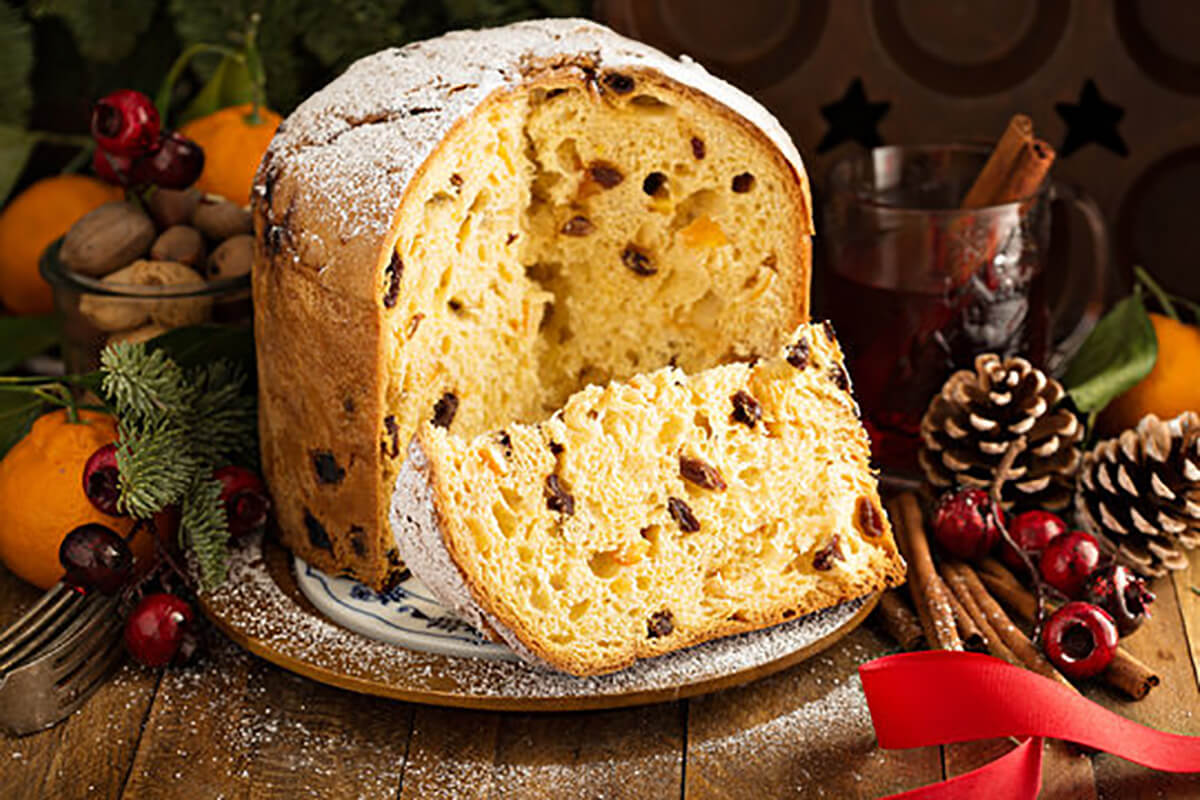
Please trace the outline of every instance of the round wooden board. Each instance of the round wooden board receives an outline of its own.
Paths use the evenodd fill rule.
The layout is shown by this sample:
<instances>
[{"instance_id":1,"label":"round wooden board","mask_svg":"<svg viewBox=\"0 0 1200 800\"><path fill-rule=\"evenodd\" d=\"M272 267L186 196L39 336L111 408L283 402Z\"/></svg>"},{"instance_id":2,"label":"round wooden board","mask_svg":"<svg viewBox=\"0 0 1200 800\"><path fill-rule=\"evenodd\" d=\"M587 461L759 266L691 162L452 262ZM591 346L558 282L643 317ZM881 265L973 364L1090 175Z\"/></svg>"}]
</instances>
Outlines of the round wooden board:
<instances>
[{"instance_id":1,"label":"round wooden board","mask_svg":"<svg viewBox=\"0 0 1200 800\"><path fill-rule=\"evenodd\" d=\"M230 579L217 591L200 595L200 607L218 628L244 649L299 675L355 692L424 704L503 711L570 711L621 707L669 701L741 685L788 668L824 650L861 624L877 604L878 594L771 628L709 643L638 664L620 674L578 679L519 663L450 657L408 650L363 637L333 623L318 613L302 594L293 577L290 555L275 542L250 541L231 558Z\"/></svg>"}]
</instances>

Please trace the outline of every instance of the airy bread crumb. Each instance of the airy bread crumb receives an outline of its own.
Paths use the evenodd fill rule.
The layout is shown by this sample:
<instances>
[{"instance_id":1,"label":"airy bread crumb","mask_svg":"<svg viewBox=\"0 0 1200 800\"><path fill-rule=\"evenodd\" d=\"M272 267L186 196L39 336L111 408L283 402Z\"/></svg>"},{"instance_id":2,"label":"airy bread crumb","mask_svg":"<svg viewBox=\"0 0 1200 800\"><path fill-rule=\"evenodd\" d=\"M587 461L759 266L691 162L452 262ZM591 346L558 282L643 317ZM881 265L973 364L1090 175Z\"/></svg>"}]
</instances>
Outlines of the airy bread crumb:
<instances>
[{"instance_id":1,"label":"airy bread crumb","mask_svg":"<svg viewBox=\"0 0 1200 800\"><path fill-rule=\"evenodd\" d=\"M469 439L428 423L420 428L394 498L392 518L402 556L438 597L525 654L579 676L609 672L649 657L718 637L760 628L903 582L903 569L869 464L869 448L837 344L828 325L803 325L774 359L720 366L691 375L673 367L577 392L548 420L535 424L514 423Z\"/></svg>"}]
</instances>

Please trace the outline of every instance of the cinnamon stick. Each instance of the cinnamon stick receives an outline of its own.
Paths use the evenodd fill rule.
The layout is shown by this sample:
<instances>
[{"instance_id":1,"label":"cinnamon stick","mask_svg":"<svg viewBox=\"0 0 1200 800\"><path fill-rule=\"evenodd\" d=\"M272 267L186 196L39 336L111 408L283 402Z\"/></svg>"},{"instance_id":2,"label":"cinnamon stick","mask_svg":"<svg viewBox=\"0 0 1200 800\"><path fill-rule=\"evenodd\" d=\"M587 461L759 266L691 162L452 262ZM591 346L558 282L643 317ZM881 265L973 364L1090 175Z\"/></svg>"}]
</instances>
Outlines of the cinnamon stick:
<instances>
[{"instance_id":1,"label":"cinnamon stick","mask_svg":"<svg viewBox=\"0 0 1200 800\"><path fill-rule=\"evenodd\" d=\"M889 505L897 541L908 564L908 584L912 600L922 624L927 642L931 647L948 650L963 650L962 642L959 637L952 607L948 598L949 592L935 570L925 533L922 513L916 496L910 492L905 492L895 498Z\"/></svg>"},{"instance_id":2,"label":"cinnamon stick","mask_svg":"<svg viewBox=\"0 0 1200 800\"><path fill-rule=\"evenodd\" d=\"M1118 646L1111 664L1100 676L1106 683L1136 700L1144 698L1152 688L1159 685L1161 681L1153 669L1138 659L1122 647ZM1036 612L1036 602L1033 596L1004 565L990 557L982 562L979 577L995 596L1027 622L1032 622Z\"/></svg>"},{"instance_id":3,"label":"cinnamon stick","mask_svg":"<svg viewBox=\"0 0 1200 800\"><path fill-rule=\"evenodd\" d=\"M1003 641L993 627L971 594L965 578L958 568L956 563L943 564L943 574L952 593L957 596L964 607L974 620L984 637L988 651L993 655L1015 665L1022 666L1022 662Z\"/></svg>"},{"instance_id":4,"label":"cinnamon stick","mask_svg":"<svg viewBox=\"0 0 1200 800\"><path fill-rule=\"evenodd\" d=\"M1028 622L1032 622L1036 617L1036 601L1032 593L1026 590L1010 572L1006 578L993 572L981 570L978 574L980 579L992 594L1006 606L1016 612L1023 619Z\"/></svg>"},{"instance_id":5,"label":"cinnamon stick","mask_svg":"<svg viewBox=\"0 0 1200 800\"><path fill-rule=\"evenodd\" d=\"M880 616L887 631L900 645L905 650L915 650L922 649L926 642L923 629L918 618L897 589L890 589L883 593L878 607Z\"/></svg>"},{"instance_id":6,"label":"cinnamon stick","mask_svg":"<svg viewBox=\"0 0 1200 800\"><path fill-rule=\"evenodd\" d=\"M1045 140L1035 139L1023 146L1019 152L1011 173L1002 190L995 200L996 204L1014 202L1029 197L1035 193L1041 185L1056 157L1055 150Z\"/></svg>"},{"instance_id":7,"label":"cinnamon stick","mask_svg":"<svg viewBox=\"0 0 1200 800\"><path fill-rule=\"evenodd\" d=\"M1030 162L1030 151L1034 143L1033 122L1027 115L1017 114L1011 118L1006 129L974 183L961 203L962 209L975 209L1012 201L1003 199L1012 194L1014 181L1025 182L1025 174L1040 167L1039 161ZM1028 196L1029 192L1018 197Z\"/></svg>"},{"instance_id":8,"label":"cinnamon stick","mask_svg":"<svg viewBox=\"0 0 1200 800\"><path fill-rule=\"evenodd\" d=\"M1118 647L1110 664L1101 675L1105 682L1136 700L1142 700L1154 686L1158 686L1161 682L1159 677L1152 668L1142 662L1122 647Z\"/></svg>"},{"instance_id":9,"label":"cinnamon stick","mask_svg":"<svg viewBox=\"0 0 1200 800\"><path fill-rule=\"evenodd\" d=\"M1075 690L1074 686L1052 666L1040 651L1011 620L996 601L988 592L977 573L967 564L957 564L956 569L962 576L971 595L989 623L1003 643L1013 652L1023 665L1037 673L1057 681Z\"/></svg>"},{"instance_id":10,"label":"cinnamon stick","mask_svg":"<svg viewBox=\"0 0 1200 800\"><path fill-rule=\"evenodd\" d=\"M1055 151L1046 141L1034 138L1032 120L1026 115L1019 114L1012 117L1005 131L959 207L966 211L1009 203L1033 196L1044 181L1055 158ZM958 253L951 245L946 254L956 280L965 281L979 269L990 263L999 242L1005 238L1004 231L992 231L981 256L971 249ZM974 228L985 224L971 215L964 215L952 223L952 234L949 241L954 242Z\"/></svg>"},{"instance_id":11,"label":"cinnamon stick","mask_svg":"<svg viewBox=\"0 0 1200 800\"><path fill-rule=\"evenodd\" d=\"M977 621L977 618L970 613L947 580L944 575L939 572L939 576L947 587L947 599L952 608L959 636L965 649L975 652L987 652L989 649L987 640Z\"/></svg>"}]
</instances>

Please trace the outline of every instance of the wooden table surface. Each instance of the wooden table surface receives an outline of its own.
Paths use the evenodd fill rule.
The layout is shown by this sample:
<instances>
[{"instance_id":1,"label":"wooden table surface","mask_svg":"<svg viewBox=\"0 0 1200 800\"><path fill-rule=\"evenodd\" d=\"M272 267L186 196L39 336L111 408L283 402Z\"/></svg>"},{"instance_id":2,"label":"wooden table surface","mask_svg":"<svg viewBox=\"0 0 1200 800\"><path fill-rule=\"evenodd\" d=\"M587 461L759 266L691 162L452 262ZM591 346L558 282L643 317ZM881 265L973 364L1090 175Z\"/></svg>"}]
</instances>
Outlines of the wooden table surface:
<instances>
[{"instance_id":1,"label":"wooden table surface","mask_svg":"<svg viewBox=\"0 0 1200 800\"><path fill-rule=\"evenodd\" d=\"M809 662L757 683L702 698L632 709L568 714L531 714L472 712L413 705L352 694L300 678L243 652L223 638L214 642L208 659L198 667L160 673L127 663L79 712L56 728L24 738L0 738L0 798L379 798L712 798L871 797L907 789L976 767L1013 746L1006 741L885 752L877 748L855 671L857 664L891 651L893 645L869 623ZM1200 736L1200 594L1200 551L1188 571L1157 582L1159 597L1152 622L1126 641L1130 650L1159 670L1164 682L1141 702L1122 701L1100 686L1085 690L1090 697L1132 719L1163 730ZM1048 746L1044 798L1200 798L1200 776L1161 775L1104 754L1089 759L1055 742ZM6 625L39 595L0 568L0 624Z\"/></svg>"}]
</instances>

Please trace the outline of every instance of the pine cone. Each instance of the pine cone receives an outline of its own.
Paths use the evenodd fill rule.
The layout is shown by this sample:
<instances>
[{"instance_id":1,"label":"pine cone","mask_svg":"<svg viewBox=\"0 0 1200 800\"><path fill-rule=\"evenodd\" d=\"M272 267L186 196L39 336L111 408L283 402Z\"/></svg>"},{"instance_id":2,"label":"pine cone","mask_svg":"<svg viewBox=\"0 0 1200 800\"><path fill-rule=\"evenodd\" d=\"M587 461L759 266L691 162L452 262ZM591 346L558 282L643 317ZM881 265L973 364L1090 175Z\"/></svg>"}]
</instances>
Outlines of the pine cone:
<instances>
[{"instance_id":1,"label":"pine cone","mask_svg":"<svg viewBox=\"0 0 1200 800\"><path fill-rule=\"evenodd\" d=\"M1119 560L1144 575L1157 576L1189 566L1181 547L1192 548L1200 545L1200 414L1187 412L1166 423L1153 414L1143 417L1136 428L1126 430L1116 438L1102 441L1084 455L1080 471L1076 507L1081 522L1093 532L1107 537L1116 546Z\"/></svg>"},{"instance_id":2,"label":"pine cone","mask_svg":"<svg viewBox=\"0 0 1200 800\"><path fill-rule=\"evenodd\" d=\"M1066 394L1061 385L1021 357L1002 360L995 354L982 354L975 359L975 371L961 370L951 376L925 412L920 429L922 444L919 460L928 482L937 489L961 486L989 489L1002 469L1001 500L1006 511L1014 506L1061 510L1070 504L1080 457L1079 442L1085 431L1074 414L1060 404ZM1004 462L1010 446L1018 451L1008 464Z\"/></svg>"}]
</instances>

